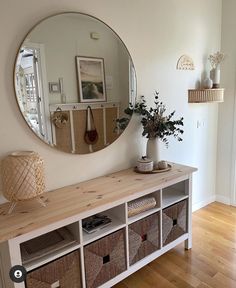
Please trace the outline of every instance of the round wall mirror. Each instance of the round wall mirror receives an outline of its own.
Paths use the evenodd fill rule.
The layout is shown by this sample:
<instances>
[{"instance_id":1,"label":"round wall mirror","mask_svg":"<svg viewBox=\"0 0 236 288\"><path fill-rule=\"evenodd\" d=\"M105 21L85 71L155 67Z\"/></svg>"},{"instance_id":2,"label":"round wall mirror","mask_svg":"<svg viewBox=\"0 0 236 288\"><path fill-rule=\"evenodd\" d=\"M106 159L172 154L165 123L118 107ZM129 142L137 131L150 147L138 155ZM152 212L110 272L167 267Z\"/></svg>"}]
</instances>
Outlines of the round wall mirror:
<instances>
[{"instance_id":1,"label":"round wall mirror","mask_svg":"<svg viewBox=\"0 0 236 288\"><path fill-rule=\"evenodd\" d=\"M83 154L94 152L102 149L114 142L121 134L127 125L116 125L124 116L124 110L130 102L133 103L136 96L136 80L134 66L127 48L115 32L101 21L89 15L78 13L62 13L45 19L35 26L26 36L18 52L15 67L15 91L18 104L24 118L34 133L46 143L65 152Z\"/></svg>"}]
</instances>

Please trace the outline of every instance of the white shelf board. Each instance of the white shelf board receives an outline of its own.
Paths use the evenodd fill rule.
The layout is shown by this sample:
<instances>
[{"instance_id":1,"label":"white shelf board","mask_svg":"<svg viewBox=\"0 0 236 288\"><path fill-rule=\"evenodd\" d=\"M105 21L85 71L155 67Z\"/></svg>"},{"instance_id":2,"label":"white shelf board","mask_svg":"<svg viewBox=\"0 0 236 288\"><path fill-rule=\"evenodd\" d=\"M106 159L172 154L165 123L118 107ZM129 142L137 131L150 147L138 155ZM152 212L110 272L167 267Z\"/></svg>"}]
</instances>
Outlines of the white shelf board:
<instances>
[{"instance_id":1,"label":"white shelf board","mask_svg":"<svg viewBox=\"0 0 236 288\"><path fill-rule=\"evenodd\" d=\"M184 194L184 191L180 191L172 188L164 188L162 192L162 208L164 208L176 203L189 197L187 196L189 195Z\"/></svg>"},{"instance_id":2,"label":"white shelf board","mask_svg":"<svg viewBox=\"0 0 236 288\"><path fill-rule=\"evenodd\" d=\"M107 235L125 227L127 225L124 223L119 219L113 216L114 215L107 214L112 221L110 225L108 225L93 233L90 233L90 234L84 231L83 232L83 245L86 245Z\"/></svg>"},{"instance_id":3,"label":"white shelf board","mask_svg":"<svg viewBox=\"0 0 236 288\"><path fill-rule=\"evenodd\" d=\"M130 224L142 219L143 218L144 218L150 215L155 213L156 212L160 211L160 207L155 207L157 208L153 208L146 211L138 214L134 216L128 218L128 224Z\"/></svg>"},{"instance_id":4,"label":"white shelf board","mask_svg":"<svg viewBox=\"0 0 236 288\"><path fill-rule=\"evenodd\" d=\"M75 250L79 249L81 245L76 242L68 246L52 252L37 259L31 261L25 264L24 263L22 264L28 272L45 264L50 262L67 254Z\"/></svg>"}]
</instances>

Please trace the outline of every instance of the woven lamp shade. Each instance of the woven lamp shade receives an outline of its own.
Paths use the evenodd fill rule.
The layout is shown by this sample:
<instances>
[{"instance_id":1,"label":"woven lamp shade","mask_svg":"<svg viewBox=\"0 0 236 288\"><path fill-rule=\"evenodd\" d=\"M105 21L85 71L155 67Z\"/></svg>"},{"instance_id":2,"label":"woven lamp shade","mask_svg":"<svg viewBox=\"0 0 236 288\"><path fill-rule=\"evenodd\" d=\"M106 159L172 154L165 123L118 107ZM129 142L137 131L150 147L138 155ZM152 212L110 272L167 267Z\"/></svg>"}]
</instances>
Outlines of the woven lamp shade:
<instances>
[{"instance_id":1,"label":"woven lamp shade","mask_svg":"<svg viewBox=\"0 0 236 288\"><path fill-rule=\"evenodd\" d=\"M19 152L15 152L7 156L2 162L2 171L3 193L4 197L11 202L17 202L29 200L40 196L45 190L44 166L42 158L36 152L30 151L21 151Z\"/></svg>"}]
</instances>

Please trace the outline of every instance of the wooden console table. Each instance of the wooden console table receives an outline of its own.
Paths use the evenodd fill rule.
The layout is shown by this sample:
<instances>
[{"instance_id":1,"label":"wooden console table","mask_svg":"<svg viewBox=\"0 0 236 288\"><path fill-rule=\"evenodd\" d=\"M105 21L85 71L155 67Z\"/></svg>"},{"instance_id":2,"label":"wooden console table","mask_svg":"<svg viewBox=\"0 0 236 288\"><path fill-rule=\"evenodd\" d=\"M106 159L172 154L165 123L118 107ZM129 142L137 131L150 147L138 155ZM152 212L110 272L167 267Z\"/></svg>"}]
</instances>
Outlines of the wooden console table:
<instances>
[{"instance_id":1,"label":"wooden console table","mask_svg":"<svg viewBox=\"0 0 236 288\"><path fill-rule=\"evenodd\" d=\"M171 171L155 174L137 174L131 169L125 170L45 193L44 197L47 203L47 207L43 208L33 201L18 205L11 215L6 215L8 204L0 205L0 288L26 288L25 283L13 283L9 277L9 269L15 265L24 265L29 275L34 270L46 265L74 251L79 251L80 268L81 287L110 287L185 240L185 249L190 249L192 244L191 219L191 201L192 173L198 169L173 163ZM104 280L100 277L88 281L89 269L85 257L88 250L92 247L96 247L96 243L107 240L113 235L118 237L118 232L125 237L119 240L124 242L123 249L124 249L123 270L112 278ZM35 238L58 229L65 226L72 233L74 240L71 244L36 258L23 264L22 249L22 244ZM135 223L146 226L145 221L154 221L158 230L155 238L158 242L155 249L148 255L142 256L144 252L140 247L139 260L134 263L130 255L131 247L130 236ZM89 234L83 231L82 222L85 218L101 212L107 215L112 219L112 223L99 231ZM156 207L132 217L128 217L128 206L129 202L147 195L152 195L156 200ZM179 236L171 235L172 239L166 240L166 225L183 225L186 224L186 230ZM169 221L171 216L170 210L179 211L180 203L183 210L181 224L177 223L177 218ZM103 263L108 269L111 262L110 255L103 255ZM149 233L139 235L142 243L149 240ZM51 287L60 287L54 283ZM186 218L183 222L184 216L186 212Z\"/></svg>"}]
</instances>

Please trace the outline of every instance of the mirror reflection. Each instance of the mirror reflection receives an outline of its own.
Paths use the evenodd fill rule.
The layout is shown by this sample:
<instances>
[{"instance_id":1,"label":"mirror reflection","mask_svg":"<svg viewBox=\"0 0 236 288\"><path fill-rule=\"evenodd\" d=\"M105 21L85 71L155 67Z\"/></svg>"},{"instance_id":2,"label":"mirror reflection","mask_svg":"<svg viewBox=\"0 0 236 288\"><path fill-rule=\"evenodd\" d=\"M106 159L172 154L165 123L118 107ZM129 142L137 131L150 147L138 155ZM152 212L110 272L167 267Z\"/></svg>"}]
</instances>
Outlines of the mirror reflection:
<instances>
[{"instance_id":1,"label":"mirror reflection","mask_svg":"<svg viewBox=\"0 0 236 288\"><path fill-rule=\"evenodd\" d=\"M15 68L15 91L20 110L31 129L46 143L65 152L82 154L94 152L104 148L116 140L122 132L116 125L116 119L122 118L124 109L128 106L129 102L133 102L136 96L136 81L134 67L130 56L124 44L114 31L98 19L84 14L76 13L65 13L47 18L34 27L26 37L18 53Z\"/></svg>"}]
</instances>

